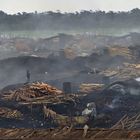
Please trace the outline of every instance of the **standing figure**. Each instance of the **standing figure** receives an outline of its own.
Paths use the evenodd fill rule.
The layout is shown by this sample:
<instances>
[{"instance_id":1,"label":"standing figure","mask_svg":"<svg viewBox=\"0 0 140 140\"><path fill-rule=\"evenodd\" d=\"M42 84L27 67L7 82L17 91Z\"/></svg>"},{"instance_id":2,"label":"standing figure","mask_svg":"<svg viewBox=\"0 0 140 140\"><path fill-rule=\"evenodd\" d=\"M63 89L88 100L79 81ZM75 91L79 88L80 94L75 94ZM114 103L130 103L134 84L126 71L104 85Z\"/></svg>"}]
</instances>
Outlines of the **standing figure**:
<instances>
[{"instance_id":1,"label":"standing figure","mask_svg":"<svg viewBox=\"0 0 140 140\"><path fill-rule=\"evenodd\" d=\"M31 74L29 70L27 70L26 73L27 83L31 82L30 81L30 78Z\"/></svg>"}]
</instances>

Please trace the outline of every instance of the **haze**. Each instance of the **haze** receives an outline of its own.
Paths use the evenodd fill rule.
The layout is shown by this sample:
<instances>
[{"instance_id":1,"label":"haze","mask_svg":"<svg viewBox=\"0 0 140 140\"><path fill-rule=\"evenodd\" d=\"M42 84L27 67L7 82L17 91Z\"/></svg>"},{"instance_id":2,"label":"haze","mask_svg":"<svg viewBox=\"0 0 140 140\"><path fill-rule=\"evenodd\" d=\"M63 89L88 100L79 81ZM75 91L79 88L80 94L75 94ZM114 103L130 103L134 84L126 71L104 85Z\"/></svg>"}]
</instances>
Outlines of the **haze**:
<instances>
[{"instance_id":1,"label":"haze","mask_svg":"<svg viewBox=\"0 0 140 140\"><path fill-rule=\"evenodd\" d=\"M118 11L127 11L137 7L138 8L140 8L140 0L116 0L118 1L112 0L23 0L0 0L0 9L8 13L13 14L11 13L23 12L23 11L27 12L31 12L38 11L38 12L49 11L49 10L54 11L59 10L63 12L73 12L83 10L99 10L111 11L109 10Z\"/></svg>"}]
</instances>

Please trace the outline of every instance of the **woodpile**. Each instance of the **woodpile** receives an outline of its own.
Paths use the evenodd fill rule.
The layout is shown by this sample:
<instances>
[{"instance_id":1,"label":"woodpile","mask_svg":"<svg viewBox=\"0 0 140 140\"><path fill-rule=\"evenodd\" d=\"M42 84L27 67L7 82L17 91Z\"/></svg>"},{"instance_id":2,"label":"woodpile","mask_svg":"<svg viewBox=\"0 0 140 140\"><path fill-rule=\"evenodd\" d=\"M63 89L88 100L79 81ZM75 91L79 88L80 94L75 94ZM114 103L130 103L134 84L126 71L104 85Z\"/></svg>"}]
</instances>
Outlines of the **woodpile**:
<instances>
[{"instance_id":1,"label":"woodpile","mask_svg":"<svg viewBox=\"0 0 140 140\"><path fill-rule=\"evenodd\" d=\"M56 88L52 86L45 83L33 83L30 85L30 89L33 90L37 90L38 92L38 90L42 92L43 93L45 93L45 95L53 94L54 95L60 95L64 93L60 90L59 90Z\"/></svg>"},{"instance_id":2,"label":"woodpile","mask_svg":"<svg viewBox=\"0 0 140 140\"><path fill-rule=\"evenodd\" d=\"M18 119L22 118L22 116L21 112L17 110L13 110L9 108L4 107L0 107L0 117L5 118L14 119Z\"/></svg>"},{"instance_id":3,"label":"woodpile","mask_svg":"<svg viewBox=\"0 0 140 140\"><path fill-rule=\"evenodd\" d=\"M67 104L71 103L76 104L76 101L74 101L78 98L77 97L73 95L69 95L65 96L67 95L61 95L57 96L51 95L53 96L46 96L35 98L33 99L20 102L18 103L21 105L40 105L44 104L42 105L47 104L45 105L49 104L53 104L52 105L64 103Z\"/></svg>"},{"instance_id":4,"label":"woodpile","mask_svg":"<svg viewBox=\"0 0 140 140\"><path fill-rule=\"evenodd\" d=\"M5 106L7 103L11 108L11 106L18 109L18 110L23 109L23 117L25 117L26 109L30 109L31 113L36 112L33 110L37 110L36 108L40 109L38 111L38 112L43 114L42 111L44 105L57 105L62 104L67 105L71 105L75 106L77 104L78 98L77 96L73 94L71 95L64 95L62 91L55 88L47 84L43 83L31 83L33 84L28 84L16 90L10 91L7 93L3 93L1 99L1 101L5 104L0 106ZM2 107L4 108L0 108L0 117L7 118L17 118L22 116L22 115L19 111L6 108ZM30 115L29 113L28 115ZM36 115L38 115L37 113ZM52 115L52 112L51 113Z\"/></svg>"},{"instance_id":5,"label":"woodpile","mask_svg":"<svg viewBox=\"0 0 140 140\"><path fill-rule=\"evenodd\" d=\"M104 75L108 77L112 77L118 74L120 72L116 70L118 69L109 69L111 68L107 69L101 72L101 73L99 74Z\"/></svg>"},{"instance_id":6,"label":"woodpile","mask_svg":"<svg viewBox=\"0 0 140 140\"><path fill-rule=\"evenodd\" d=\"M117 69L118 68L114 69L109 68L104 71L103 70L100 74L111 77L117 78L123 80L127 80L128 79L140 77L140 64L134 64L124 63L124 64L123 68Z\"/></svg>"},{"instance_id":7,"label":"woodpile","mask_svg":"<svg viewBox=\"0 0 140 140\"><path fill-rule=\"evenodd\" d=\"M8 100L21 101L32 101L33 99L37 99L37 98L41 99L41 98L45 99L43 98L47 96L52 96L50 95L55 96L62 95L63 93L62 91L57 89L57 88L51 86L45 83L31 83L33 84L29 84L24 86L23 87L13 91L9 91L9 92L4 94L3 97L4 100Z\"/></svg>"},{"instance_id":8,"label":"woodpile","mask_svg":"<svg viewBox=\"0 0 140 140\"><path fill-rule=\"evenodd\" d=\"M104 85L102 84L96 84L93 83L89 84L81 84L80 87L80 92L83 93L90 93L96 91L102 90L102 89Z\"/></svg>"},{"instance_id":9,"label":"woodpile","mask_svg":"<svg viewBox=\"0 0 140 140\"><path fill-rule=\"evenodd\" d=\"M117 56L118 55L123 56L129 59L135 58L134 57L131 51L128 47L121 47L117 46L115 47L111 47L107 50L109 50L109 54L112 56Z\"/></svg>"}]
</instances>

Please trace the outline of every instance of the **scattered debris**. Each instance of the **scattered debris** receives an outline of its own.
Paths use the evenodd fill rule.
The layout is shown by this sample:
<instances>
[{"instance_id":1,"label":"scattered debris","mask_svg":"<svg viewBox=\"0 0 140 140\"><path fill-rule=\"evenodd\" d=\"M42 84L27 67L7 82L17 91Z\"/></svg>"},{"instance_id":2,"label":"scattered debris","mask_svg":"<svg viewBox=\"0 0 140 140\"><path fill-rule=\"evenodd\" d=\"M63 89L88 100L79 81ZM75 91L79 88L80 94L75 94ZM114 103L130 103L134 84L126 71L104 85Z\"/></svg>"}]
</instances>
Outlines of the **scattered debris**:
<instances>
[{"instance_id":1,"label":"scattered debris","mask_svg":"<svg viewBox=\"0 0 140 140\"><path fill-rule=\"evenodd\" d=\"M66 116L58 114L52 110L51 110L47 108L46 107L45 105L44 108L44 113L47 118L49 118L54 119L52 120L60 126L75 126L79 124L86 124L86 122L87 122L89 118L88 117L80 116L73 117L71 116Z\"/></svg>"},{"instance_id":2,"label":"scattered debris","mask_svg":"<svg viewBox=\"0 0 140 140\"><path fill-rule=\"evenodd\" d=\"M107 140L116 139L138 139L140 136L140 131L131 130L107 129L88 129L86 134L84 138L83 137L83 129L71 129L71 131L67 133L67 129L62 129L63 128L59 129L23 129L0 129L1 140L2 139L22 139L38 139L36 138L43 139L55 139L59 140L72 139L70 140L75 139L79 140L84 139L109 139Z\"/></svg>"},{"instance_id":3,"label":"scattered debris","mask_svg":"<svg viewBox=\"0 0 140 140\"><path fill-rule=\"evenodd\" d=\"M113 127L112 125L112 129L119 129L132 130L136 130L140 129L140 114L136 114L135 116L129 117L126 115L124 115Z\"/></svg>"},{"instance_id":4,"label":"scattered debris","mask_svg":"<svg viewBox=\"0 0 140 140\"><path fill-rule=\"evenodd\" d=\"M20 111L16 110L13 110L9 108L4 107L0 107L0 117L4 118L15 119L21 119L23 115L22 115Z\"/></svg>"}]
</instances>

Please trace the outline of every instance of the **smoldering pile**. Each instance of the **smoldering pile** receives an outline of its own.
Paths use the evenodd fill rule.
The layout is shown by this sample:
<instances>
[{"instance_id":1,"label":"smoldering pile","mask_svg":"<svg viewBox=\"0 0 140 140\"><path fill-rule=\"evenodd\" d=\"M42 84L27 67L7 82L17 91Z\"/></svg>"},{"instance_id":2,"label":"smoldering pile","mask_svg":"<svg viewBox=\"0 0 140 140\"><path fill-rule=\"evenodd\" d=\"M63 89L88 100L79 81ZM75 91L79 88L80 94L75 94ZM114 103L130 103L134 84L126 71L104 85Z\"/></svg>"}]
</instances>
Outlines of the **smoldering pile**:
<instances>
[{"instance_id":1,"label":"smoldering pile","mask_svg":"<svg viewBox=\"0 0 140 140\"><path fill-rule=\"evenodd\" d=\"M15 90L10 90L12 91L2 93L1 97L1 101L4 102L3 108L3 110L0 110L0 115L3 117L8 118L8 112L11 112L11 117L9 117L11 120L12 116L16 118L17 116L21 116L19 112L21 111L23 114L23 120L27 118L32 119L39 122L39 123L43 121L40 119L44 119L42 120L46 121L48 120L46 119L51 117L47 115L47 116L48 117L44 118L46 114L46 110L52 110L47 107L51 106L58 106L62 104L64 106L68 106L72 104L74 104L71 106L74 106L78 100L78 96L71 94L73 95L66 95L60 90L56 88L45 83L41 83L37 82L38 83L33 83L27 84ZM63 123L63 115L59 115L60 119ZM12 108L16 108L18 110L13 110L12 112ZM66 116L67 120L70 120L68 116ZM7 108L4 106L8 106ZM46 106L47 108L45 109ZM55 111L50 111L53 112Z\"/></svg>"}]
</instances>

